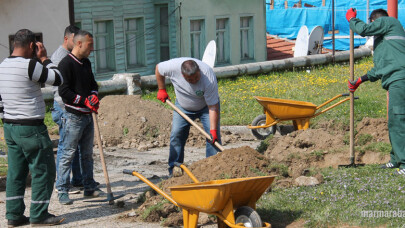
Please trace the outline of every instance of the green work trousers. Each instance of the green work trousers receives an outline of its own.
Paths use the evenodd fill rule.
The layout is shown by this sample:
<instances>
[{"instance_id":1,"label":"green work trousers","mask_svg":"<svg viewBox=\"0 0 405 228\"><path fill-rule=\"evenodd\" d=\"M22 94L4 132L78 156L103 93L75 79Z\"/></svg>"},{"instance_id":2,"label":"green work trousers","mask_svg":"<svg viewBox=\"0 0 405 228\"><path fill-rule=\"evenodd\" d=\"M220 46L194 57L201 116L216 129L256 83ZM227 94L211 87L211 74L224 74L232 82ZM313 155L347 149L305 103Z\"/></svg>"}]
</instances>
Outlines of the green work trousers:
<instances>
[{"instance_id":1,"label":"green work trousers","mask_svg":"<svg viewBox=\"0 0 405 228\"><path fill-rule=\"evenodd\" d=\"M389 117L388 122L389 136L392 147L391 154L390 152L391 158L390 162L396 167L403 169L405 168L405 80L399 80L395 81L389 85L389 102L388 113Z\"/></svg>"},{"instance_id":2,"label":"green work trousers","mask_svg":"<svg viewBox=\"0 0 405 228\"><path fill-rule=\"evenodd\" d=\"M10 220L17 220L21 218L25 211L24 196L26 185L26 180L29 171L31 172L32 182L31 181L32 192L30 212L30 222L38 222L44 220L49 216L48 209L49 203L53 189L56 173L55 164L51 141L48 134L47 127L43 124L39 126L24 126L4 123L4 132L5 138L8 148L8 167L6 189L6 218Z\"/></svg>"}]
</instances>

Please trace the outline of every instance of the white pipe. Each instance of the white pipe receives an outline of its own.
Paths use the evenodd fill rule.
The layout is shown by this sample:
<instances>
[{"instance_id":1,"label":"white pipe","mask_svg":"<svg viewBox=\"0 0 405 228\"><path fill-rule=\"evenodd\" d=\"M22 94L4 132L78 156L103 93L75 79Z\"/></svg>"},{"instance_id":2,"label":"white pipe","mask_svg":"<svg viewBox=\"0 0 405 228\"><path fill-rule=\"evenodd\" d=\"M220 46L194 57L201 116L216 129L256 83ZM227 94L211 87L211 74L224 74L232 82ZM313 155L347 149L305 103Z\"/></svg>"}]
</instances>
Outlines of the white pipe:
<instances>
[{"instance_id":1,"label":"white pipe","mask_svg":"<svg viewBox=\"0 0 405 228\"><path fill-rule=\"evenodd\" d=\"M305 67L324 64L332 62L332 52L327 54L320 54L300 57L290 58L286 59L252 63L229 66L221 67L214 68L217 78L227 78L240 76L252 74L257 74L266 73L278 70L290 69L296 67ZM141 84L142 88L156 88L157 86L155 75L148 76L141 76ZM343 51L335 53L335 62L341 62L348 61L350 56L350 51ZM356 49L354 55L355 59L371 55L372 53L370 49L365 47L360 48ZM166 84L170 84L170 80L166 79Z\"/></svg>"},{"instance_id":2,"label":"white pipe","mask_svg":"<svg viewBox=\"0 0 405 228\"><path fill-rule=\"evenodd\" d=\"M141 93L141 89L140 76L138 73L123 73L119 74L114 74L112 79L104 81L97 82L99 87L99 94L105 94L121 92L123 94L132 95ZM43 97L45 101L49 101L53 100L53 96L52 87L46 87L41 89L42 91Z\"/></svg>"}]
</instances>

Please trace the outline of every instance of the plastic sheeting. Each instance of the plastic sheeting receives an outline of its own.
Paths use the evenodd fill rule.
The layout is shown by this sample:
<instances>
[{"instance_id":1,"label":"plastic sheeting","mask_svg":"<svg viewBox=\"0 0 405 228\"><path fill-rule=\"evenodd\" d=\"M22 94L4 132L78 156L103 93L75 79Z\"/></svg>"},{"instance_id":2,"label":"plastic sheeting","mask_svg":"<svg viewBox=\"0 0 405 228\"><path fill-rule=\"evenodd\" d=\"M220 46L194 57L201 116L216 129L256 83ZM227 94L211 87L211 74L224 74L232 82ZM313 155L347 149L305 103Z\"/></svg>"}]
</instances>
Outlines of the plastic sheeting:
<instances>
[{"instance_id":1,"label":"plastic sheeting","mask_svg":"<svg viewBox=\"0 0 405 228\"><path fill-rule=\"evenodd\" d=\"M301 0L302 8L291 8L298 4L299 0L288 0L288 8L285 10L285 0L274 0L274 9L270 9L269 0L266 0L266 29L269 34L291 39L296 39L299 30L301 26L306 25L310 31L316 26L323 26L325 36L324 47L328 49L332 49L332 41L329 37L333 36L327 33L332 31L332 4L331 0L326 0L325 6L322 6L322 0ZM335 35L335 50L349 50L349 40L350 28L345 16L348 8L356 8L357 12L357 18L367 22L369 14L375 9L383 8L387 10L387 0L369 0L369 10L367 15L367 0L335 0L335 31L339 31ZM398 0L398 18L404 26L405 20L405 0ZM355 38L355 47L365 44L367 38ZM338 38L345 35L348 38Z\"/></svg>"}]
</instances>

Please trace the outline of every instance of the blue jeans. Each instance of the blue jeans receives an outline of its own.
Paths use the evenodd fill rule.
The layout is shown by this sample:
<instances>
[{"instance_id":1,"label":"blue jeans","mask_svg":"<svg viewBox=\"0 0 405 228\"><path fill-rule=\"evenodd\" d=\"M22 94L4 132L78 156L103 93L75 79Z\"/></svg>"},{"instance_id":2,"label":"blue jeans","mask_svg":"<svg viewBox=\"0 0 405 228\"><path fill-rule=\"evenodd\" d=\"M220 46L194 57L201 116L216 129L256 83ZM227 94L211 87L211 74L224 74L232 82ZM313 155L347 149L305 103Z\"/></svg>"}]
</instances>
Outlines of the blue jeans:
<instances>
[{"instance_id":1,"label":"blue jeans","mask_svg":"<svg viewBox=\"0 0 405 228\"><path fill-rule=\"evenodd\" d=\"M173 115L172 127L170 139L169 165L169 174L171 174L174 166L174 162L184 163L184 148L188 137L191 124L175 111L174 110ZM210 128L209 111L207 106L201 110L197 111L189 111L182 108L176 100L175 105L182 111L191 119L194 120L197 118L199 118L203 125L204 130L209 133L210 132ZM206 157L214 156L219 150L206 140ZM218 120L217 132L218 138L218 142L221 143L220 130L220 121Z\"/></svg>"},{"instance_id":2,"label":"blue jeans","mask_svg":"<svg viewBox=\"0 0 405 228\"><path fill-rule=\"evenodd\" d=\"M55 100L54 102L52 116L53 121L59 126L59 132L60 140L59 140L57 153L59 154L61 151L63 147L62 139L64 134L63 119L65 118L64 115L65 112ZM83 185L83 181L81 173L80 164L80 157L79 152L80 151L76 150L72 163L72 168L71 166L72 174L71 185L79 186ZM56 165L56 167L58 167L59 161L57 156Z\"/></svg>"},{"instance_id":3,"label":"blue jeans","mask_svg":"<svg viewBox=\"0 0 405 228\"><path fill-rule=\"evenodd\" d=\"M58 170L57 175L56 187L59 193L68 193L70 183L69 176L71 169L71 165L76 149L79 149L83 181L85 191L91 191L96 189L96 184L93 177L93 166L94 162L93 157L93 152L94 130L92 115L77 115L69 112L65 112L65 124L64 122L65 130L62 140L63 146L61 153L56 154L59 161L57 169Z\"/></svg>"}]
</instances>

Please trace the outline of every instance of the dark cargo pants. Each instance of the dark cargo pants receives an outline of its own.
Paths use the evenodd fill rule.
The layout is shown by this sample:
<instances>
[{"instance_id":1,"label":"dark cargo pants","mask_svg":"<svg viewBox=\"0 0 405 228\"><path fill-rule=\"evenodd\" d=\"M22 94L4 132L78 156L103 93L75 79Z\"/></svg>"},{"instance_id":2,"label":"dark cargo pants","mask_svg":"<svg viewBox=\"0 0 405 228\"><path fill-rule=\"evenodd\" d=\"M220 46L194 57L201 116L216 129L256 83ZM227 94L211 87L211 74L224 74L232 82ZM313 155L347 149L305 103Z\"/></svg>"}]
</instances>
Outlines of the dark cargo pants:
<instances>
[{"instance_id":1,"label":"dark cargo pants","mask_svg":"<svg viewBox=\"0 0 405 228\"><path fill-rule=\"evenodd\" d=\"M39 126L24 126L4 123L4 132L5 138L8 148L8 168L6 188L6 218L10 220L19 220L24 213L25 208L24 199L24 194L26 186L26 179L29 171L31 172L32 180L31 184L32 188L32 192L30 214L30 218L31 222L36 222L41 221L49 216L48 212L48 208L54 184L56 172L51 140L50 140L46 126L43 124Z\"/></svg>"}]
</instances>

